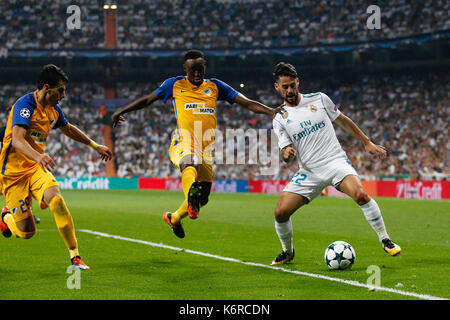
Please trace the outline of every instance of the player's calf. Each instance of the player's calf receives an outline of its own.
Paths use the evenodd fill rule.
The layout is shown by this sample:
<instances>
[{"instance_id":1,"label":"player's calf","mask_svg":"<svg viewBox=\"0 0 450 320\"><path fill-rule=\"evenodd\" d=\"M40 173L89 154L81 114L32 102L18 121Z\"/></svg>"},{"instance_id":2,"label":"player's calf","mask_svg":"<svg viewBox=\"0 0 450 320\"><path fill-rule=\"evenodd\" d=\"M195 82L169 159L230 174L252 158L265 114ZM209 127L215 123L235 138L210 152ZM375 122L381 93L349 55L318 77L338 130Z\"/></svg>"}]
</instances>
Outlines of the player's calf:
<instances>
[{"instance_id":1,"label":"player's calf","mask_svg":"<svg viewBox=\"0 0 450 320\"><path fill-rule=\"evenodd\" d=\"M73 220L71 215L68 209L62 196L59 194L50 198L49 205L50 211L53 213L58 230L64 241L69 252L71 257L78 256L78 245L77 240L75 234L75 230Z\"/></svg>"}]
</instances>

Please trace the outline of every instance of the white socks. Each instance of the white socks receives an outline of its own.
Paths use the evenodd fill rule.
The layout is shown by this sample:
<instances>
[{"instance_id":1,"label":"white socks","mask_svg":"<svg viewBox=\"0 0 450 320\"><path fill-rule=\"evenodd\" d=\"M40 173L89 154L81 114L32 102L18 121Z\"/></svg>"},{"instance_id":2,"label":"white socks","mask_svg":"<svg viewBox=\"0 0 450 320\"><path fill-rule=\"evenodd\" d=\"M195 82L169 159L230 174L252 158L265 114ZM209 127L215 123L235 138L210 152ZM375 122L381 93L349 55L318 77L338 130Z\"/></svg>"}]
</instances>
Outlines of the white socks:
<instances>
[{"instance_id":1,"label":"white socks","mask_svg":"<svg viewBox=\"0 0 450 320\"><path fill-rule=\"evenodd\" d=\"M287 251L288 253L292 253L293 247L293 238L292 223L290 218L288 221L284 222L277 222L275 219L275 229L281 243L283 251Z\"/></svg>"},{"instance_id":2,"label":"white socks","mask_svg":"<svg viewBox=\"0 0 450 320\"><path fill-rule=\"evenodd\" d=\"M388 234L387 234L383 219L378 204L372 199L367 203L360 206L364 214L366 219L371 226L376 232L379 238L380 242L384 239L389 238Z\"/></svg>"}]
</instances>

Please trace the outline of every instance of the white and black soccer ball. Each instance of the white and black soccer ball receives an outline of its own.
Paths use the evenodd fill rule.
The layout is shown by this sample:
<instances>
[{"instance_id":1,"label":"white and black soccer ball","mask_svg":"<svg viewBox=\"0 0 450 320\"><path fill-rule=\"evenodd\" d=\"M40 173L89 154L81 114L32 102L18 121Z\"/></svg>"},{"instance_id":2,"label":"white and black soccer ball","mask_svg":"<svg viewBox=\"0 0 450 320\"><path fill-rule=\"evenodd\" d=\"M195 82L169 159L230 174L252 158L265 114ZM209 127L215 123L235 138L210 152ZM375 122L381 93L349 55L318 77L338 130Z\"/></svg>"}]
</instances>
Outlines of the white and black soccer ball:
<instances>
[{"instance_id":1,"label":"white and black soccer ball","mask_svg":"<svg viewBox=\"0 0 450 320\"><path fill-rule=\"evenodd\" d=\"M344 241L335 241L326 248L324 258L327 265L330 269L337 270L342 270L350 268L354 263L356 259L356 255L355 251L352 246L348 243Z\"/></svg>"}]
</instances>

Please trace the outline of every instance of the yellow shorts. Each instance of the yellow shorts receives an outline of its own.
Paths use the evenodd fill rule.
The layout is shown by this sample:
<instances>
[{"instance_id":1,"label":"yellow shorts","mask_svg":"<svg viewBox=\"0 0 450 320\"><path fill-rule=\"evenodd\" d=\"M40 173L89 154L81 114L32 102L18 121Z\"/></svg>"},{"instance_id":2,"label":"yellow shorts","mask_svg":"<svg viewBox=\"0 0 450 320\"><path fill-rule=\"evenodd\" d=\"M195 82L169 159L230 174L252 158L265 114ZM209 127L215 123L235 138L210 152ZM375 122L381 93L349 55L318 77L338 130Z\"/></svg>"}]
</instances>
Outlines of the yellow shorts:
<instances>
[{"instance_id":1,"label":"yellow shorts","mask_svg":"<svg viewBox=\"0 0 450 320\"><path fill-rule=\"evenodd\" d=\"M37 200L41 208L43 209L47 208L47 204L43 200L44 191L50 187L59 185L50 171L45 172L39 165L35 170L28 172L21 176L12 177L8 176L2 176L1 178L2 192L9 210L13 214L15 221L21 221L31 216L32 212L31 197Z\"/></svg>"},{"instance_id":2,"label":"yellow shorts","mask_svg":"<svg viewBox=\"0 0 450 320\"><path fill-rule=\"evenodd\" d=\"M171 146L169 150L169 154L171 162L180 170L180 162L182 158L188 155L195 156L198 163L198 168L197 181L209 182L213 182L212 152L212 148L207 147L203 149L204 148L198 148L202 150L194 150L190 143L183 143L183 142L175 144L173 140Z\"/></svg>"}]
</instances>

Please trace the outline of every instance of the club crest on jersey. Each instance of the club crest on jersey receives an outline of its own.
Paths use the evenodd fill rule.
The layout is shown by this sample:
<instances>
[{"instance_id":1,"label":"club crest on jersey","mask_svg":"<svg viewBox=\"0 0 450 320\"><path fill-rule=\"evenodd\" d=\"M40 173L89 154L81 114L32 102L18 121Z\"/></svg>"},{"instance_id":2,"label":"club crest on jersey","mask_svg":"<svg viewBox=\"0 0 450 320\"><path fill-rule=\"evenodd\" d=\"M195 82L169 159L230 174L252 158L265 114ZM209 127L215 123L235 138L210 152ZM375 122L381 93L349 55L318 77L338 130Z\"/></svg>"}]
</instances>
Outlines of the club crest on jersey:
<instances>
[{"instance_id":1,"label":"club crest on jersey","mask_svg":"<svg viewBox=\"0 0 450 320\"><path fill-rule=\"evenodd\" d=\"M317 108L314 104L310 104L310 111L313 112L317 112Z\"/></svg>"},{"instance_id":2,"label":"club crest on jersey","mask_svg":"<svg viewBox=\"0 0 450 320\"><path fill-rule=\"evenodd\" d=\"M211 89L207 89L204 91L206 96L211 96L212 92Z\"/></svg>"},{"instance_id":3,"label":"club crest on jersey","mask_svg":"<svg viewBox=\"0 0 450 320\"><path fill-rule=\"evenodd\" d=\"M205 106L205 103L186 103L184 107L185 110L191 110L193 114L214 114L215 112L214 108L209 108Z\"/></svg>"},{"instance_id":4,"label":"club crest on jersey","mask_svg":"<svg viewBox=\"0 0 450 320\"><path fill-rule=\"evenodd\" d=\"M282 117L285 119L287 119L289 115L289 114L286 110L282 110Z\"/></svg>"}]
</instances>

